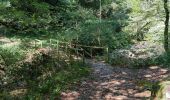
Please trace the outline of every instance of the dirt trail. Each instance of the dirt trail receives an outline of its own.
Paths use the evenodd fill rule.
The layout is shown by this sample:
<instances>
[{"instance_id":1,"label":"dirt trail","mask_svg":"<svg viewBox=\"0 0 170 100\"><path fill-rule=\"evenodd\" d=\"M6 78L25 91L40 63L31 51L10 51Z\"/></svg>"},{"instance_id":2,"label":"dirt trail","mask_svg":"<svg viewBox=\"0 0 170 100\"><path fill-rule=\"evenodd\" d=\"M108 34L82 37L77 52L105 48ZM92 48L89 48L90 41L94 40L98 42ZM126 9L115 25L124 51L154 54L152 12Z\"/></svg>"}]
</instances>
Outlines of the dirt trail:
<instances>
[{"instance_id":1,"label":"dirt trail","mask_svg":"<svg viewBox=\"0 0 170 100\"><path fill-rule=\"evenodd\" d=\"M169 76L169 70L165 68L161 68L157 66L152 66L146 69L135 69L123 68L119 66L117 67L113 67L105 63L93 60L87 60L86 62L90 65L91 65L93 71L88 78L87 78L80 82L75 86L71 88L71 89L61 93L61 99L64 100L142 100L146 100L150 98L151 92L145 87L139 82L143 82L147 81L151 82L160 81Z\"/></svg>"}]
</instances>

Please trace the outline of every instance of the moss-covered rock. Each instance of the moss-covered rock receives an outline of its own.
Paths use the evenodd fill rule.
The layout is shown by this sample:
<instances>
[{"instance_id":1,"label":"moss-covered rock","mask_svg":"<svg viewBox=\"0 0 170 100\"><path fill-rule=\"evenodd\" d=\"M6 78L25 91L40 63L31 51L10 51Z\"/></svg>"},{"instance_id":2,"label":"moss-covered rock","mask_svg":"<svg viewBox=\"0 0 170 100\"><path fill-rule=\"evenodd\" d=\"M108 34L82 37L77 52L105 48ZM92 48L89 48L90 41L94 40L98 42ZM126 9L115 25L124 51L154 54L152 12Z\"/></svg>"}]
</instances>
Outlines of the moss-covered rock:
<instances>
[{"instance_id":1,"label":"moss-covered rock","mask_svg":"<svg viewBox=\"0 0 170 100\"><path fill-rule=\"evenodd\" d=\"M169 100L170 98L170 81L165 81L160 83L160 88L157 93L156 99L159 100Z\"/></svg>"},{"instance_id":2,"label":"moss-covered rock","mask_svg":"<svg viewBox=\"0 0 170 100\"><path fill-rule=\"evenodd\" d=\"M152 65L154 59L151 57L140 57L136 55L136 54L129 50L118 50L120 51L116 51L112 53L111 60L111 64L114 65L120 65L126 67L149 67L147 66Z\"/></svg>"},{"instance_id":3,"label":"moss-covered rock","mask_svg":"<svg viewBox=\"0 0 170 100\"><path fill-rule=\"evenodd\" d=\"M133 45L129 48L128 49L114 50L111 54L111 59L110 57L111 61L110 60L111 64L115 65L119 65L127 67L147 67L151 65L154 65L156 63L155 60L157 58L164 52L163 47L162 45L159 45L155 43L143 41L141 42L139 42Z\"/></svg>"}]
</instances>

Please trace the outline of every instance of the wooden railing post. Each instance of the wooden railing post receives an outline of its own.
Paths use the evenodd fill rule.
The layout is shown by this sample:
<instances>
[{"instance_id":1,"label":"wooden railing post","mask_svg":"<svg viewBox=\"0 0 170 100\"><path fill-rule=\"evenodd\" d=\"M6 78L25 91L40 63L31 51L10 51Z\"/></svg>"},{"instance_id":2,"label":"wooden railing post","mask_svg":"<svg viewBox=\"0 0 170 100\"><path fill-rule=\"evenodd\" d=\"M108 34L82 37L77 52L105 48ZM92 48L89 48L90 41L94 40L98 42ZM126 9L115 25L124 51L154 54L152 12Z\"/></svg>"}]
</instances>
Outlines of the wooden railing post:
<instances>
[{"instance_id":1,"label":"wooden railing post","mask_svg":"<svg viewBox=\"0 0 170 100\"><path fill-rule=\"evenodd\" d=\"M76 58L78 61L78 50L77 45L76 43L74 49L76 54Z\"/></svg>"},{"instance_id":2,"label":"wooden railing post","mask_svg":"<svg viewBox=\"0 0 170 100\"><path fill-rule=\"evenodd\" d=\"M69 57L70 63L72 61L71 54L71 45L72 45L70 41L69 52Z\"/></svg>"},{"instance_id":3,"label":"wooden railing post","mask_svg":"<svg viewBox=\"0 0 170 100\"><path fill-rule=\"evenodd\" d=\"M66 49L65 47L66 51L66 55L68 52L68 44L66 44Z\"/></svg>"},{"instance_id":4,"label":"wooden railing post","mask_svg":"<svg viewBox=\"0 0 170 100\"><path fill-rule=\"evenodd\" d=\"M77 61L78 59L78 48L76 48L76 49Z\"/></svg>"},{"instance_id":5,"label":"wooden railing post","mask_svg":"<svg viewBox=\"0 0 170 100\"><path fill-rule=\"evenodd\" d=\"M85 65L85 53L83 49L82 48L83 56L83 65Z\"/></svg>"},{"instance_id":6,"label":"wooden railing post","mask_svg":"<svg viewBox=\"0 0 170 100\"><path fill-rule=\"evenodd\" d=\"M52 40L50 38L50 46L52 46Z\"/></svg>"},{"instance_id":7,"label":"wooden railing post","mask_svg":"<svg viewBox=\"0 0 170 100\"><path fill-rule=\"evenodd\" d=\"M36 40L34 40L34 45L36 49Z\"/></svg>"},{"instance_id":8,"label":"wooden railing post","mask_svg":"<svg viewBox=\"0 0 170 100\"><path fill-rule=\"evenodd\" d=\"M106 48L107 57L107 61L109 64L110 60L109 49L109 47Z\"/></svg>"},{"instance_id":9,"label":"wooden railing post","mask_svg":"<svg viewBox=\"0 0 170 100\"><path fill-rule=\"evenodd\" d=\"M43 46L43 42L41 40L40 45L41 49Z\"/></svg>"},{"instance_id":10,"label":"wooden railing post","mask_svg":"<svg viewBox=\"0 0 170 100\"><path fill-rule=\"evenodd\" d=\"M93 53L92 55L93 51L92 53L92 47L90 47L90 53L92 59L93 57Z\"/></svg>"},{"instance_id":11,"label":"wooden railing post","mask_svg":"<svg viewBox=\"0 0 170 100\"><path fill-rule=\"evenodd\" d=\"M59 41L57 39L57 54L59 60Z\"/></svg>"}]
</instances>

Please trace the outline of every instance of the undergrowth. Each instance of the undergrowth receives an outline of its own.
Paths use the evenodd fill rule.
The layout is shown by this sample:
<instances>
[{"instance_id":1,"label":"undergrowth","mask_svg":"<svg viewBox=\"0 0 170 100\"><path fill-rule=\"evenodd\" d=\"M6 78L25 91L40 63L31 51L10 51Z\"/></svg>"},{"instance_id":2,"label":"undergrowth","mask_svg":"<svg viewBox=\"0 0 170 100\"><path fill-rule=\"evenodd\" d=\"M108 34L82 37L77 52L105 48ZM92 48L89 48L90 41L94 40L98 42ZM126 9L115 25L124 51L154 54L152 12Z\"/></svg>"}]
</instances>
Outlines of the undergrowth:
<instances>
[{"instance_id":1,"label":"undergrowth","mask_svg":"<svg viewBox=\"0 0 170 100\"><path fill-rule=\"evenodd\" d=\"M27 59L26 54L28 51L26 52L22 47L21 49L19 45L15 47L7 48L1 48L1 49L0 53L2 57L0 58L5 63L1 63L1 65L4 64L3 67L3 72L4 72L0 78L1 79L0 84L0 92L0 98L6 100L13 99L20 100L27 99L32 100L37 99L35 100L48 99L55 99L59 97L60 92L66 89L71 85L69 84L73 84L77 82L83 77L87 76L90 71L89 69L83 62L79 61L74 61L68 62L71 64L67 64L69 63L64 61L68 59L59 59L57 58L62 58L54 54L46 54L40 53L34 54L33 52L33 57L31 62L26 62L23 60Z\"/></svg>"}]
</instances>

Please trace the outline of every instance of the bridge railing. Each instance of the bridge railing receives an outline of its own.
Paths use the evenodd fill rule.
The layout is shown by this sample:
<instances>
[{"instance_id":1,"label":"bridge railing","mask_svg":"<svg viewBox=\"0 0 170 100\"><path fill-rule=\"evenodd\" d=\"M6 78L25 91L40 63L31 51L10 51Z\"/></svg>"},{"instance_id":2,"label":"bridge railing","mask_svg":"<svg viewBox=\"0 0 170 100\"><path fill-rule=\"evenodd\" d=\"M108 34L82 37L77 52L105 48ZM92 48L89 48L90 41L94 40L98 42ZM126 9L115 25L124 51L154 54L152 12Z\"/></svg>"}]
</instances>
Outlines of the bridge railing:
<instances>
[{"instance_id":1,"label":"bridge railing","mask_svg":"<svg viewBox=\"0 0 170 100\"><path fill-rule=\"evenodd\" d=\"M66 57L71 57L72 53L71 55L71 52L74 52L74 55L76 59L81 58L82 58L82 59L84 63L85 57L85 55L89 56L90 58L94 58L95 56L94 52L92 51L95 49L100 49L104 52L103 54L105 59L103 59L107 62L109 62L110 58L109 51L109 47L105 47L93 46L82 45L78 44L74 44L70 42L65 42L58 40L54 40L50 39L47 43L46 41L45 43L39 40L35 40L34 45L36 47L41 47L39 48L48 47L55 48L58 55L60 51L66 52L64 53L68 56Z\"/></svg>"}]
</instances>

